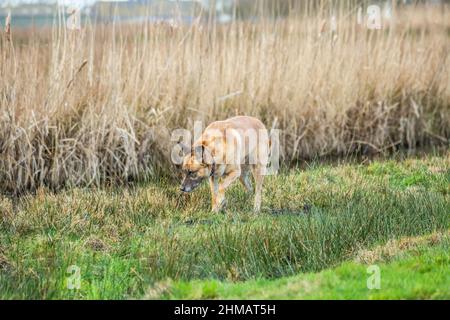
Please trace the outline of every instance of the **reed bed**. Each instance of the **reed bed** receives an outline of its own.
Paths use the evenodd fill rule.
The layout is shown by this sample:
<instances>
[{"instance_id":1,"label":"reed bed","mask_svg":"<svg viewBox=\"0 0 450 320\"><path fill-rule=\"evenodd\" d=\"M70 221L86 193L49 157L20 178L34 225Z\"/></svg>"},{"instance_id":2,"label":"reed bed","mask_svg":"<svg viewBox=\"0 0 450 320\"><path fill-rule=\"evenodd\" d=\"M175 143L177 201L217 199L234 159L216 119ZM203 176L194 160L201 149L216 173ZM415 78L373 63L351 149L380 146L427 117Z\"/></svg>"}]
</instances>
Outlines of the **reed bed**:
<instances>
[{"instance_id":1,"label":"reed bed","mask_svg":"<svg viewBox=\"0 0 450 320\"><path fill-rule=\"evenodd\" d=\"M100 25L88 24L76 32L57 26L48 30L12 30L0 38L0 191L19 192L45 186L56 188L67 186L114 183L174 172L169 156L173 143L170 138L171 129L190 128L195 120L209 122L237 114L257 116L270 128L280 129L282 162L303 158L360 153L386 152L398 148L409 148L448 143L450 135L450 71L449 50L450 12L446 6L396 10L395 23L383 23L382 30L369 30L357 24L355 10L342 7L336 14L336 28L331 27L329 10L292 15L282 19L261 18L251 22L239 21L224 25L197 22L191 25L146 24L138 25Z\"/></svg>"}]
</instances>

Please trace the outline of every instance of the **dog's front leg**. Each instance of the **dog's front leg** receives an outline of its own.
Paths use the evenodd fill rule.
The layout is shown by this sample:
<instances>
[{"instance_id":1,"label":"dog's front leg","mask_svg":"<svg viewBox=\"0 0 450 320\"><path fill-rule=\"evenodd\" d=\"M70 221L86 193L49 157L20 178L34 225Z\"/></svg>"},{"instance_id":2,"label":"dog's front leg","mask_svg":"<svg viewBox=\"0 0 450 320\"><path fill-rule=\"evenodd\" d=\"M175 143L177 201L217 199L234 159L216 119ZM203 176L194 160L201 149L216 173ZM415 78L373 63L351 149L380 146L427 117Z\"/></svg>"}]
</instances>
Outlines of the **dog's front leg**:
<instances>
[{"instance_id":1,"label":"dog's front leg","mask_svg":"<svg viewBox=\"0 0 450 320\"><path fill-rule=\"evenodd\" d=\"M225 192L228 187L235 181L240 177L241 173L240 167L237 167L236 169L227 174L222 177L222 179L218 185L218 189L216 195L215 202L215 206L212 211L219 212L223 207L225 203Z\"/></svg>"},{"instance_id":2,"label":"dog's front leg","mask_svg":"<svg viewBox=\"0 0 450 320\"><path fill-rule=\"evenodd\" d=\"M218 177L212 176L209 179L210 185L211 197L212 211L216 212L220 210L217 209L217 199L219 188L219 182L218 184L219 179Z\"/></svg>"}]
</instances>

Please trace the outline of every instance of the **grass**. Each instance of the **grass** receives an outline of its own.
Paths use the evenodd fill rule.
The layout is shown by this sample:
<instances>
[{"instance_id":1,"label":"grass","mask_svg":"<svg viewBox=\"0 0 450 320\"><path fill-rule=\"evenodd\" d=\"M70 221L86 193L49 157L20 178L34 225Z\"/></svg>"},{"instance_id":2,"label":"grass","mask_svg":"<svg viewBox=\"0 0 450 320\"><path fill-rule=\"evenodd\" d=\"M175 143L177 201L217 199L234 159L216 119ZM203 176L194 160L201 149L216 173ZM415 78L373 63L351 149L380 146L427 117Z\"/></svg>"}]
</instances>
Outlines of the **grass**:
<instances>
[{"instance_id":1,"label":"grass","mask_svg":"<svg viewBox=\"0 0 450 320\"><path fill-rule=\"evenodd\" d=\"M259 15L250 21L237 21L223 25L195 23L189 26L170 26L163 24L84 26L82 30L73 32L60 27L49 30L15 30L12 16L10 40L0 36L0 192L19 193L44 187L100 186L109 182L120 183L174 171L170 162L171 132L177 128L191 129L196 119L205 124L239 114L258 117L269 127L280 129L281 153L285 162L325 155L367 154L447 143L450 136L450 83L449 34L450 6L399 6L395 14L395 23L383 20L383 30L369 30L356 24L358 8L355 1L324 1L309 2L311 10L289 12L286 18L274 19ZM330 30L332 14L336 20L336 30Z\"/></svg>"},{"instance_id":2,"label":"grass","mask_svg":"<svg viewBox=\"0 0 450 320\"><path fill-rule=\"evenodd\" d=\"M148 297L153 298L176 299L450 299L450 293L449 287L450 281L449 267L450 263L450 234L448 233L437 242L430 242L404 250L398 250L396 256L392 257L387 261L374 261L380 272L380 287L368 289L367 279L374 274L366 265L355 262L346 262L339 266L316 273L311 273L273 280L262 279L238 283L222 282L215 280L206 281L176 282L167 281L158 284L148 292Z\"/></svg>"},{"instance_id":3,"label":"grass","mask_svg":"<svg viewBox=\"0 0 450 320\"><path fill-rule=\"evenodd\" d=\"M74 188L55 193L41 188L34 194L16 198L0 197L0 298L62 299L116 299L162 297L168 284L175 284L173 296L194 297L199 289L211 285L212 298L234 296L242 288L242 294L259 285L274 289L273 296L294 297L275 284L284 284L288 276L297 279L314 279L316 271L332 282L334 271L356 270L365 274L365 267L352 264L339 265L347 261L372 257L363 250L371 250L374 246L392 243L393 239L443 232L450 228L450 185L449 152L443 155L355 164L325 165L311 162L304 170L294 169L267 178L263 199L263 212L257 216L252 213L252 199L238 184L229 191L229 205L224 214L210 214L208 188L205 184L199 191L187 196L180 195L177 182L162 180L139 184L129 188ZM426 268L439 280L441 275L440 266L448 263L439 250L398 264L386 265L386 279L395 280L395 270L404 275L403 266L416 265ZM67 290L68 268L72 265L79 266L81 273L81 289ZM442 297L441 286L431 281L423 295L419 290L415 297ZM399 296L414 297L413 275L408 288L386 293L386 297ZM343 297L350 293L324 289L315 291L313 295ZM417 273L418 285L426 278ZM382 250L378 255L387 256Z\"/></svg>"}]
</instances>

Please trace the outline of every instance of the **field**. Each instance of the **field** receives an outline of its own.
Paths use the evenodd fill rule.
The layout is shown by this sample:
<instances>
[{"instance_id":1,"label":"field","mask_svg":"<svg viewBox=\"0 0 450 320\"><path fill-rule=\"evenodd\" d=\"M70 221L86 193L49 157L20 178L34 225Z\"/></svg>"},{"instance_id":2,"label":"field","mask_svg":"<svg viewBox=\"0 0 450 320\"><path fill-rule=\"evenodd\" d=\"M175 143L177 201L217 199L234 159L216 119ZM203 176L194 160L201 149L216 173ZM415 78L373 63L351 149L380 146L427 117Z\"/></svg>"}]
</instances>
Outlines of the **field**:
<instances>
[{"instance_id":1,"label":"field","mask_svg":"<svg viewBox=\"0 0 450 320\"><path fill-rule=\"evenodd\" d=\"M450 161L450 6L400 6L393 12L395 19L384 19L381 29L373 30L357 23L357 7L316 0L308 10L289 12L284 18L261 14L254 19L222 24L198 20L191 24L163 23L85 25L79 30L69 30L60 24L48 29L15 29L0 32L0 299L95 299L262 298L449 299ZM250 115L261 119L269 129L280 129L280 173L266 178L260 215L252 211L252 197L237 183L227 193L228 203L224 213L211 214L208 185L189 195L180 193L180 171L169 159L176 141L170 136L175 128L192 130L195 120L205 124L234 115ZM368 268L375 266L381 270L381 289L367 289Z\"/></svg>"},{"instance_id":2,"label":"field","mask_svg":"<svg viewBox=\"0 0 450 320\"><path fill-rule=\"evenodd\" d=\"M236 297L243 298L263 297L292 298L324 297L333 298L449 298L448 285L448 231L450 227L450 187L449 152L418 158L376 161L363 164L344 164L326 165L312 162L302 169L295 169L268 178L263 199L263 212L257 216L252 212L251 199L239 184L231 190L229 205L224 214L210 214L206 184L199 192L187 196L180 195L176 182L156 181L127 188L93 189L77 188L55 193L40 188L35 196L30 195L16 200L3 197L0 203L1 220L0 231L0 298L90 299L163 298L173 297L202 298ZM373 264L380 264L382 289L373 291L366 288L366 267ZM74 276L72 264L80 269L80 290L69 290L66 282ZM404 250L414 249L414 245L422 249L402 262L386 265ZM310 294L302 290L302 283L316 283L316 279L324 280L324 287L313 288ZM395 239L433 234L430 240L406 240L396 245ZM388 246L386 253L375 246ZM346 261L360 261L356 266ZM280 286L292 282L292 287ZM347 283L342 289L339 283Z\"/></svg>"}]
</instances>

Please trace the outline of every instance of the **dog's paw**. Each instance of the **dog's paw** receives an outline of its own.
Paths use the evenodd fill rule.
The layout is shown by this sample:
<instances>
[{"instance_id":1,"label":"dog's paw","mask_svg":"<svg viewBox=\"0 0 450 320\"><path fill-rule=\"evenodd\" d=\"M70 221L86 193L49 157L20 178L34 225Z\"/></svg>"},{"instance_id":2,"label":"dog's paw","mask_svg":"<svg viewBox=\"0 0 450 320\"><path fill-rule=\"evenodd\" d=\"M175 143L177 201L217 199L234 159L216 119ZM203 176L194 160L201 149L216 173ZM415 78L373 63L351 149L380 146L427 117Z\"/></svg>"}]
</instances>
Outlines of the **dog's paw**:
<instances>
[{"instance_id":1,"label":"dog's paw","mask_svg":"<svg viewBox=\"0 0 450 320\"><path fill-rule=\"evenodd\" d=\"M227 203L228 202L224 199L221 203L216 205L216 206L212 208L212 210L214 213L218 213L222 211L226 208Z\"/></svg>"},{"instance_id":2,"label":"dog's paw","mask_svg":"<svg viewBox=\"0 0 450 320\"><path fill-rule=\"evenodd\" d=\"M227 205L227 200L224 199L221 204L220 206L221 208L219 209L223 210L226 209Z\"/></svg>"}]
</instances>

